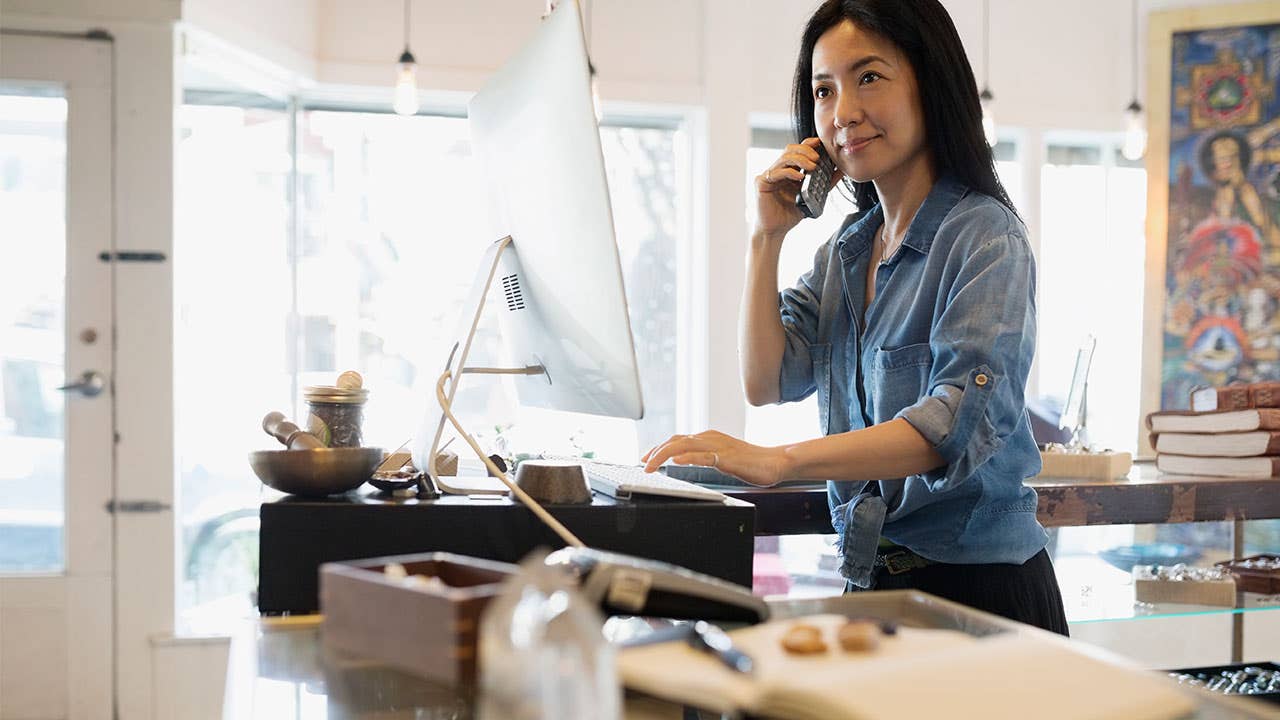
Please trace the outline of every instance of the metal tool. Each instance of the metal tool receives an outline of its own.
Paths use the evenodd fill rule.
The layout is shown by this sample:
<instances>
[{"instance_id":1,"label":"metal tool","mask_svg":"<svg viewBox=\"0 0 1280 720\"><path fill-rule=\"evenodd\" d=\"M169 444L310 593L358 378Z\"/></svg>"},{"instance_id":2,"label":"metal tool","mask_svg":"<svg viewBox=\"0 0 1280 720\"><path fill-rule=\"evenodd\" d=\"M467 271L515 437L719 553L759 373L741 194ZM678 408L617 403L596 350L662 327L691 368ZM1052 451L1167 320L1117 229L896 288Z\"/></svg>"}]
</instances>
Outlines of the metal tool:
<instances>
[{"instance_id":1,"label":"metal tool","mask_svg":"<svg viewBox=\"0 0 1280 720\"><path fill-rule=\"evenodd\" d=\"M690 645L713 655L723 664L737 672L749 674L753 671L754 664L752 658L735 647L730 637L719 627L705 621L697 621L691 625L687 640Z\"/></svg>"}]
</instances>

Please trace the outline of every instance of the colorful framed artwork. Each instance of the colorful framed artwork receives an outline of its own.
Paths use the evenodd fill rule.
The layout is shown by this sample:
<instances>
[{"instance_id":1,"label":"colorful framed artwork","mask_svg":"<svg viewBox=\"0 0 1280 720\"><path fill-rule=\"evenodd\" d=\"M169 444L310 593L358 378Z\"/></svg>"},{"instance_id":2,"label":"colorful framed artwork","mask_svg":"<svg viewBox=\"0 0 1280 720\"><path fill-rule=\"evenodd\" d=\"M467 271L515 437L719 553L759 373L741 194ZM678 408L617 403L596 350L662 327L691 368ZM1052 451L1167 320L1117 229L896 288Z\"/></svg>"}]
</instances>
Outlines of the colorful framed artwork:
<instances>
[{"instance_id":1,"label":"colorful framed artwork","mask_svg":"<svg viewBox=\"0 0 1280 720\"><path fill-rule=\"evenodd\" d=\"M1150 14L1148 32L1148 180L1147 253L1142 408L1144 414L1158 409L1187 409L1193 387L1280 378L1280 3L1266 2L1175 10ZM1140 430L1141 447L1149 451L1144 429Z\"/></svg>"}]
</instances>

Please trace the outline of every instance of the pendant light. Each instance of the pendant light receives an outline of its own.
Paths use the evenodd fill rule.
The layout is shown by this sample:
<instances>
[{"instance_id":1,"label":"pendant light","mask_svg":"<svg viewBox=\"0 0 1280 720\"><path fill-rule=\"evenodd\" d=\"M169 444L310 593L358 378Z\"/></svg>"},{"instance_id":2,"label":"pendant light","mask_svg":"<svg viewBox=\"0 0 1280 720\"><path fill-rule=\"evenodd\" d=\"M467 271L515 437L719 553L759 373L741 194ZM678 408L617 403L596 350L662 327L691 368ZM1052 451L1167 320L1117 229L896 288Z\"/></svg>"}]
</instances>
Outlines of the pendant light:
<instances>
[{"instance_id":1,"label":"pendant light","mask_svg":"<svg viewBox=\"0 0 1280 720\"><path fill-rule=\"evenodd\" d=\"M990 33L989 18L989 0L983 0L983 63L984 77L983 88L980 94L980 99L982 111L982 126L987 145L994 147L998 141L994 116L993 112L994 96L989 88L989 37Z\"/></svg>"},{"instance_id":2,"label":"pendant light","mask_svg":"<svg viewBox=\"0 0 1280 720\"><path fill-rule=\"evenodd\" d=\"M1122 156L1131 161L1139 160L1145 153L1147 142L1147 136L1145 118L1143 107L1138 100L1138 73L1139 51L1137 0L1131 0L1132 14L1132 100L1125 110L1126 132L1121 150Z\"/></svg>"},{"instance_id":3,"label":"pendant light","mask_svg":"<svg viewBox=\"0 0 1280 720\"><path fill-rule=\"evenodd\" d=\"M404 50L398 60L397 78L394 93L393 109L398 114L407 116L416 114L419 108L416 78L416 61L409 48L410 24L410 0L405 0L404 11L405 16L404 25L404 33L405 37Z\"/></svg>"}]
</instances>

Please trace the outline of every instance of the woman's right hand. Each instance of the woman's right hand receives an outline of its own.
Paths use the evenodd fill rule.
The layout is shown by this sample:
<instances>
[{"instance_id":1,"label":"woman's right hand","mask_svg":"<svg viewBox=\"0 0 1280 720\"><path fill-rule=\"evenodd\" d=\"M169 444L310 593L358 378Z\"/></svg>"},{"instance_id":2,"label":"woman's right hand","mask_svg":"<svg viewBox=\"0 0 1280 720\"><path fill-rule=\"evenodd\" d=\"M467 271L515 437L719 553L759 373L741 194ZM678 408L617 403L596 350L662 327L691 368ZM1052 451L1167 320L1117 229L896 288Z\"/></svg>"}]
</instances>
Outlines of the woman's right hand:
<instances>
[{"instance_id":1,"label":"woman's right hand","mask_svg":"<svg viewBox=\"0 0 1280 720\"><path fill-rule=\"evenodd\" d=\"M787 147L782 154L766 171L755 178L757 194L757 212L754 231L773 238L781 238L803 219L804 215L796 205L796 199L804 174L814 169L820 157L818 148L821 142L819 138L813 137ZM837 170L832 182L838 182L841 173Z\"/></svg>"}]
</instances>

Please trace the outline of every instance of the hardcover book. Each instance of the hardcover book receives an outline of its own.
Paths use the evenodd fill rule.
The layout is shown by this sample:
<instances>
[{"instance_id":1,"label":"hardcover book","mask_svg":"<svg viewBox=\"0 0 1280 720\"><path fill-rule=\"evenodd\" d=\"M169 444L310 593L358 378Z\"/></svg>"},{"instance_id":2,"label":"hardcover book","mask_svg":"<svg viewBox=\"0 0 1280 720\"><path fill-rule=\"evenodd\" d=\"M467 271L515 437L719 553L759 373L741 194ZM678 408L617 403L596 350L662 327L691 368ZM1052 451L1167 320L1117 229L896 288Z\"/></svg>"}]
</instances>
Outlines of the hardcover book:
<instances>
[{"instance_id":1,"label":"hardcover book","mask_svg":"<svg viewBox=\"0 0 1280 720\"><path fill-rule=\"evenodd\" d=\"M1248 432L1204 434L1196 433L1166 433L1153 436L1151 440L1152 445L1158 453L1195 456L1250 457L1269 455L1280 455L1280 432L1264 431Z\"/></svg>"},{"instance_id":2,"label":"hardcover book","mask_svg":"<svg viewBox=\"0 0 1280 720\"><path fill-rule=\"evenodd\" d=\"M1204 412L1186 411L1166 411L1151 413L1147 418L1147 426L1150 431L1157 434L1174 432L1187 433L1215 433L1256 431L1260 430L1275 431L1280 430L1280 408L1256 408L1254 409Z\"/></svg>"},{"instance_id":3,"label":"hardcover book","mask_svg":"<svg viewBox=\"0 0 1280 720\"><path fill-rule=\"evenodd\" d=\"M1218 388L1211 387L1198 389L1191 393L1191 410L1196 411L1231 410L1257 408L1273 408L1280 407L1280 382L1259 382L1261 383L1231 385Z\"/></svg>"},{"instance_id":4,"label":"hardcover book","mask_svg":"<svg viewBox=\"0 0 1280 720\"><path fill-rule=\"evenodd\" d=\"M1181 475L1192 475L1243 478L1268 478L1280 476L1280 456L1240 457L1201 457L1165 454L1158 454L1156 462L1157 468L1162 472Z\"/></svg>"}]
</instances>

